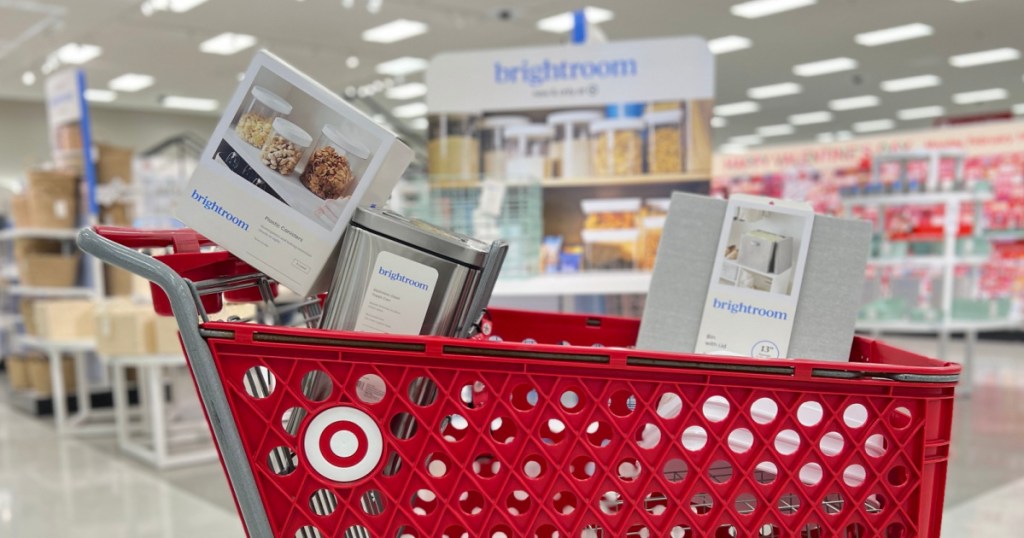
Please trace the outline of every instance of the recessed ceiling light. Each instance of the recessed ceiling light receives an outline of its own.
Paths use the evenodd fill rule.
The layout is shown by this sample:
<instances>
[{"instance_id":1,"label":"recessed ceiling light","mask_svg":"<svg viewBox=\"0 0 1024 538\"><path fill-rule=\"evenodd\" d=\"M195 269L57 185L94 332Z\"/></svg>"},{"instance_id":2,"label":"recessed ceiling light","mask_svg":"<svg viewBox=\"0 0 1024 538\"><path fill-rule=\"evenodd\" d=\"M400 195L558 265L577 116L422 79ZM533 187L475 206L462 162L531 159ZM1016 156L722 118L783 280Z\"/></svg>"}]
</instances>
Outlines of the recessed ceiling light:
<instances>
[{"instance_id":1,"label":"recessed ceiling light","mask_svg":"<svg viewBox=\"0 0 1024 538\"><path fill-rule=\"evenodd\" d=\"M730 138L730 143L734 144L751 145L755 145L763 143L763 138L758 135L750 134L752 135L743 135L735 136Z\"/></svg>"},{"instance_id":2,"label":"recessed ceiling light","mask_svg":"<svg viewBox=\"0 0 1024 538\"><path fill-rule=\"evenodd\" d=\"M169 10L175 13L183 13L191 10L207 2L209 0L150 0L155 5L160 5L165 4Z\"/></svg>"},{"instance_id":3,"label":"recessed ceiling light","mask_svg":"<svg viewBox=\"0 0 1024 538\"><path fill-rule=\"evenodd\" d=\"M713 128L724 128L727 124L727 120L722 117L715 116L711 119L710 123Z\"/></svg>"},{"instance_id":4,"label":"recessed ceiling light","mask_svg":"<svg viewBox=\"0 0 1024 538\"><path fill-rule=\"evenodd\" d=\"M851 140L854 136L852 132L847 130L844 130L835 132L835 137L836 141L844 141Z\"/></svg>"},{"instance_id":5,"label":"recessed ceiling light","mask_svg":"<svg viewBox=\"0 0 1024 538\"><path fill-rule=\"evenodd\" d=\"M429 121L424 117L419 117L421 118L416 118L410 121L409 124L411 128L419 130L426 130L429 125Z\"/></svg>"},{"instance_id":6,"label":"recessed ceiling light","mask_svg":"<svg viewBox=\"0 0 1024 538\"><path fill-rule=\"evenodd\" d=\"M808 125L826 123L833 119L832 113L828 111L814 111L816 112L811 112L796 114L789 116L789 122L794 125Z\"/></svg>"},{"instance_id":7,"label":"recessed ceiling light","mask_svg":"<svg viewBox=\"0 0 1024 538\"><path fill-rule=\"evenodd\" d=\"M860 96L837 99L829 101L829 108L834 111L844 111L873 107L880 105L880 100L877 96L871 95Z\"/></svg>"},{"instance_id":8,"label":"recessed ceiling light","mask_svg":"<svg viewBox=\"0 0 1024 538\"><path fill-rule=\"evenodd\" d=\"M718 149L720 154L731 155L736 155L743 154L748 152L748 148L746 145L738 144L722 144Z\"/></svg>"},{"instance_id":9,"label":"recessed ceiling light","mask_svg":"<svg viewBox=\"0 0 1024 538\"><path fill-rule=\"evenodd\" d=\"M26 71L22 74L21 79L22 83L26 86L32 86L36 81L36 75L31 71Z\"/></svg>"},{"instance_id":10,"label":"recessed ceiling light","mask_svg":"<svg viewBox=\"0 0 1024 538\"><path fill-rule=\"evenodd\" d=\"M84 91L84 96L87 101L94 102L113 102L117 98L117 93L111 90L90 88Z\"/></svg>"},{"instance_id":11,"label":"recessed ceiling light","mask_svg":"<svg viewBox=\"0 0 1024 538\"><path fill-rule=\"evenodd\" d=\"M381 63L376 66L376 72L383 75L398 76L402 76L425 70L429 64L427 60L420 58L405 56Z\"/></svg>"},{"instance_id":12,"label":"recessed ceiling light","mask_svg":"<svg viewBox=\"0 0 1024 538\"><path fill-rule=\"evenodd\" d=\"M113 90L124 92L136 92L149 87L153 85L155 81L154 77L149 75L133 73L128 73L112 79L108 83L108 87Z\"/></svg>"},{"instance_id":13,"label":"recessed ceiling light","mask_svg":"<svg viewBox=\"0 0 1024 538\"><path fill-rule=\"evenodd\" d=\"M852 127L855 132L862 133L876 132L881 131L890 130L895 127L895 122L890 119L881 119L877 120L871 120L854 123Z\"/></svg>"},{"instance_id":14,"label":"recessed ceiling light","mask_svg":"<svg viewBox=\"0 0 1024 538\"><path fill-rule=\"evenodd\" d=\"M799 94L802 90L801 85L793 82L785 82L776 84L754 87L747 90L747 96L753 99L766 99L792 95Z\"/></svg>"},{"instance_id":15,"label":"recessed ceiling light","mask_svg":"<svg viewBox=\"0 0 1024 538\"><path fill-rule=\"evenodd\" d=\"M399 106L392 109L392 115L398 118L404 118L402 119L421 117L426 115L428 111L428 108L426 104L421 102L417 102Z\"/></svg>"},{"instance_id":16,"label":"recessed ceiling light","mask_svg":"<svg viewBox=\"0 0 1024 538\"><path fill-rule=\"evenodd\" d=\"M904 25L857 34L855 37L855 42L863 46L873 47L892 43L925 37L933 35L934 31L932 27L926 24L920 23L913 23Z\"/></svg>"},{"instance_id":17,"label":"recessed ceiling light","mask_svg":"<svg viewBox=\"0 0 1024 538\"><path fill-rule=\"evenodd\" d=\"M975 0L952 0L953 2L958 3L965 3L972 2Z\"/></svg>"},{"instance_id":18,"label":"recessed ceiling light","mask_svg":"<svg viewBox=\"0 0 1024 538\"><path fill-rule=\"evenodd\" d=\"M730 8L730 12L735 16L750 19L759 18L805 7L816 4L818 0L751 0L746 2L735 4Z\"/></svg>"},{"instance_id":19,"label":"recessed ceiling light","mask_svg":"<svg viewBox=\"0 0 1024 538\"><path fill-rule=\"evenodd\" d=\"M793 73L799 76L810 77L852 70L858 68L858 62L852 58L844 57L839 57L830 59L800 64L793 66Z\"/></svg>"},{"instance_id":20,"label":"recessed ceiling light","mask_svg":"<svg viewBox=\"0 0 1024 538\"><path fill-rule=\"evenodd\" d=\"M736 35L729 35L709 40L708 43L709 50L716 55L724 54L750 48L752 44L751 40L745 37Z\"/></svg>"},{"instance_id":21,"label":"recessed ceiling light","mask_svg":"<svg viewBox=\"0 0 1024 538\"><path fill-rule=\"evenodd\" d=\"M724 117L755 113L760 110L760 106L757 102L751 101L743 101L734 103L718 105L714 107L714 113L715 115Z\"/></svg>"},{"instance_id":22,"label":"recessed ceiling light","mask_svg":"<svg viewBox=\"0 0 1024 538\"><path fill-rule=\"evenodd\" d=\"M236 76L236 78L239 82L243 80L245 77L245 72L239 72Z\"/></svg>"},{"instance_id":23,"label":"recessed ceiling light","mask_svg":"<svg viewBox=\"0 0 1024 538\"><path fill-rule=\"evenodd\" d=\"M364 41L384 44L397 42L424 34L429 30L428 25L422 22L406 19L397 19L388 23L366 30L361 34Z\"/></svg>"},{"instance_id":24,"label":"recessed ceiling light","mask_svg":"<svg viewBox=\"0 0 1024 538\"><path fill-rule=\"evenodd\" d=\"M367 0L367 4L366 8L369 13L374 14L379 13L382 8L383 0Z\"/></svg>"},{"instance_id":25,"label":"recessed ceiling light","mask_svg":"<svg viewBox=\"0 0 1024 538\"><path fill-rule=\"evenodd\" d=\"M926 88L939 86L941 83L941 78L935 75L928 74L884 81L881 84L881 90L888 92L899 92Z\"/></svg>"},{"instance_id":26,"label":"recessed ceiling light","mask_svg":"<svg viewBox=\"0 0 1024 538\"><path fill-rule=\"evenodd\" d=\"M427 87L425 84L418 82L412 82L390 88L386 90L385 94L389 99L400 100L410 99L420 97L427 93Z\"/></svg>"},{"instance_id":27,"label":"recessed ceiling light","mask_svg":"<svg viewBox=\"0 0 1024 538\"><path fill-rule=\"evenodd\" d=\"M781 124L764 126L757 128L757 134L763 137L786 136L795 133L795 129L792 125L788 124Z\"/></svg>"},{"instance_id":28,"label":"recessed ceiling light","mask_svg":"<svg viewBox=\"0 0 1024 538\"><path fill-rule=\"evenodd\" d=\"M54 52L55 57L62 63L67 64L78 65L83 64L99 56L102 52L102 48L96 45L77 43L69 43L62 46Z\"/></svg>"},{"instance_id":29,"label":"recessed ceiling light","mask_svg":"<svg viewBox=\"0 0 1024 538\"><path fill-rule=\"evenodd\" d=\"M554 33L565 33L571 31L575 25L575 17L574 12L569 11L538 20L536 26L538 30ZM584 8L584 16L589 24L600 24L614 19L614 12L607 9L590 6Z\"/></svg>"},{"instance_id":30,"label":"recessed ceiling light","mask_svg":"<svg viewBox=\"0 0 1024 538\"><path fill-rule=\"evenodd\" d=\"M217 109L219 105L218 101L213 99L169 95L161 98L161 105L167 108L186 110L205 111L213 111Z\"/></svg>"},{"instance_id":31,"label":"recessed ceiling light","mask_svg":"<svg viewBox=\"0 0 1024 538\"><path fill-rule=\"evenodd\" d=\"M900 120L907 121L939 117L943 116L946 113L944 107L940 106L927 106L921 107L900 110L897 112L897 116Z\"/></svg>"},{"instance_id":32,"label":"recessed ceiling light","mask_svg":"<svg viewBox=\"0 0 1024 538\"><path fill-rule=\"evenodd\" d=\"M835 141L835 134L831 132L824 132L820 133L816 136L816 140L820 143L830 143Z\"/></svg>"},{"instance_id":33,"label":"recessed ceiling light","mask_svg":"<svg viewBox=\"0 0 1024 538\"><path fill-rule=\"evenodd\" d=\"M1013 106L1013 113L1016 115L1024 115L1024 103L1019 103Z\"/></svg>"},{"instance_id":34,"label":"recessed ceiling light","mask_svg":"<svg viewBox=\"0 0 1024 538\"><path fill-rule=\"evenodd\" d=\"M1020 58L1020 51L1014 48L1007 47L1002 48L957 55L949 57L949 62L953 67L963 68L1017 60Z\"/></svg>"},{"instance_id":35,"label":"recessed ceiling light","mask_svg":"<svg viewBox=\"0 0 1024 538\"><path fill-rule=\"evenodd\" d=\"M957 104L963 105L990 102L1006 99L1009 96L1007 90L1000 88L993 88L989 89L958 93L953 95L953 101Z\"/></svg>"},{"instance_id":36,"label":"recessed ceiling light","mask_svg":"<svg viewBox=\"0 0 1024 538\"><path fill-rule=\"evenodd\" d=\"M225 32L200 43L199 50L204 53L222 55L226 56L235 54L251 47L255 45L257 40L254 35Z\"/></svg>"},{"instance_id":37,"label":"recessed ceiling light","mask_svg":"<svg viewBox=\"0 0 1024 538\"><path fill-rule=\"evenodd\" d=\"M359 67L360 63L360 59L356 56L352 55L346 58L346 66L351 69L355 69Z\"/></svg>"}]
</instances>

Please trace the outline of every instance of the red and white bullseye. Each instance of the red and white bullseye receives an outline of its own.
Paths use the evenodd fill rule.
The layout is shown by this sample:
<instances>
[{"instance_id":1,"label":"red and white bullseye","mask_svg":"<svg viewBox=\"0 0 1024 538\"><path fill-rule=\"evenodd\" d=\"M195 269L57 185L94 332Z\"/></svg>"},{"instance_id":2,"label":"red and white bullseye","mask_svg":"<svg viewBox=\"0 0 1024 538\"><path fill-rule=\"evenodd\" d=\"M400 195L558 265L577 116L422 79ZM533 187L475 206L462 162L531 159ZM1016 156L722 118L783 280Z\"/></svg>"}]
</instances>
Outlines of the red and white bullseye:
<instances>
[{"instance_id":1,"label":"red and white bullseye","mask_svg":"<svg viewBox=\"0 0 1024 538\"><path fill-rule=\"evenodd\" d=\"M370 474L380 461L383 453L383 438L379 428L373 419L363 411L348 407L334 407L320 413L312 419L304 435L303 444L306 458L314 470L325 478L339 482L351 482L359 480Z\"/></svg>"}]
</instances>

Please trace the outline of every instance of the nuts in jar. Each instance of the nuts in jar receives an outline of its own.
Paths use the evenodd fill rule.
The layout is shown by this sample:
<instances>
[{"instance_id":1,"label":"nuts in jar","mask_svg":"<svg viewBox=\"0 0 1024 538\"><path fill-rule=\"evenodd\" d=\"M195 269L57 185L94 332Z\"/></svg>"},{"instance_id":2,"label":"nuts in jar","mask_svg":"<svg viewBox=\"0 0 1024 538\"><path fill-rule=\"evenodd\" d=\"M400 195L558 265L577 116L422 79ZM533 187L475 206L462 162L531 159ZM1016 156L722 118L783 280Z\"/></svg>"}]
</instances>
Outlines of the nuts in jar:
<instances>
[{"instance_id":1,"label":"nuts in jar","mask_svg":"<svg viewBox=\"0 0 1024 538\"><path fill-rule=\"evenodd\" d=\"M235 129L240 138L251 145L262 148L272 128L272 119L252 112L248 112L240 117Z\"/></svg>"},{"instance_id":2,"label":"nuts in jar","mask_svg":"<svg viewBox=\"0 0 1024 538\"><path fill-rule=\"evenodd\" d=\"M304 152L312 142L311 136L293 123L283 118L277 118L273 122L271 131L261 151L261 161L270 169L284 175L292 174L302 157Z\"/></svg>"},{"instance_id":3,"label":"nuts in jar","mask_svg":"<svg viewBox=\"0 0 1024 538\"><path fill-rule=\"evenodd\" d=\"M348 194L356 179L352 171L347 157L339 153L331 146L325 146L314 150L300 178L302 183L312 192L322 199L336 199Z\"/></svg>"}]
</instances>

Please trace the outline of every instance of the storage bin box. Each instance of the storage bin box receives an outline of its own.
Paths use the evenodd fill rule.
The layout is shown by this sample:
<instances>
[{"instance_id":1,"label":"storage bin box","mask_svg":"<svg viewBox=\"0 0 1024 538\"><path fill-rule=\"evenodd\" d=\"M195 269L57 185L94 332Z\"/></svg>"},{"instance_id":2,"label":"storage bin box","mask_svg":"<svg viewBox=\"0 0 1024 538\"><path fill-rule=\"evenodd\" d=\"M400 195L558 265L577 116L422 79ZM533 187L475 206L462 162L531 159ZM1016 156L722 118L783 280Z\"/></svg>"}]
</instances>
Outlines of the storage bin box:
<instances>
[{"instance_id":1,"label":"storage bin box","mask_svg":"<svg viewBox=\"0 0 1024 538\"><path fill-rule=\"evenodd\" d=\"M69 172L32 170L28 173L27 184L21 209L21 219L26 223L19 222L19 226L41 228L72 228L76 226L78 213L78 176Z\"/></svg>"},{"instance_id":2,"label":"storage bin box","mask_svg":"<svg viewBox=\"0 0 1024 538\"><path fill-rule=\"evenodd\" d=\"M126 184L132 183L132 170L133 150L129 148L118 147L107 144L95 144L98 151L98 159L96 164L97 180L101 185L119 181Z\"/></svg>"},{"instance_id":3,"label":"storage bin box","mask_svg":"<svg viewBox=\"0 0 1024 538\"><path fill-rule=\"evenodd\" d=\"M140 305L119 301L110 301L99 304L96 308L95 327L97 351L100 355L106 357L147 355L152 353L155 346L154 335L156 315L150 305Z\"/></svg>"},{"instance_id":4,"label":"storage bin box","mask_svg":"<svg viewBox=\"0 0 1024 538\"><path fill-rule=\"evenodd\" d=\"M134 293L134 282L135 278L133 274L125 270L110 265L104 264L104 270L105 286L104 284L105 294L109 297L121 297L132 296Z\"/></svg>"},{"instance_id":5,"label":"storage bin box","mask_svg":"<svg viewBox=\"0 0 1024 538\"><path fill-rule=\"evenodd\" d=\"M161 316L157 316L154 325L154 344L153 353L159 355L178 355L183 354L179 338L178 326L174 317Z\"/></svg>"},{"instance_id":6,"label":"storage bin box","mask_svg":"<svg viewBox=\"0 0 1024 538\"><path fill-rule=\"evenodd\" d=\"M39 300L34 302L33 309L33 315L36 335L49 340L64 341L90 340L95 338L95 304L88 300Z\"/></svg>"},{"instance_id":7,"label":"storage bin box","mask_svg":"<svg viewBox=\"0 0 1024 538\"><path fill-rule=\"evenodd\" d=\"M44 396L52 395L52 387L50 371L50 362L48 358L40 354L31 356L26 360L30 385L29 387L39 395ZM70 356L63 356L61 362L61 366L63 370L64 393L68 394L76 390L76 381L74 361Z\"/></svg>"},{"instance_id":8,"label":"storage bin box","mask_svg":"<svg viewBox=\"0 0 1024 538\"><path fill-rule=\"evenodd\" d=\"M80 253L68 254L32 253L24 256L18 262L19 279L22 285L38 287L74 287L77 281L80 257Z\"/></svg>"},{"instance_id":9,"label":"storage bin box","mask_svg":"<svg viewBox=\"0 0 1024 538\"><path fill-rule=\"evenodd\" d=\"M738 261L741 266L761 272L775 274L783 273L793 266L793 238L761 230L756 230L742 235L738 257Z\"/></svg>"},{"instance_id":10,"label":"storage bin box","mask_svg":"<svg viewBox=\"0 0 1024 538\"><path fill-rule=\"evenodd\" d=\"M7 355L4 361L10 386L14 390L24 390L30 387L30 383L26 356L17 354Z\"/></svg>"}]
</instances>

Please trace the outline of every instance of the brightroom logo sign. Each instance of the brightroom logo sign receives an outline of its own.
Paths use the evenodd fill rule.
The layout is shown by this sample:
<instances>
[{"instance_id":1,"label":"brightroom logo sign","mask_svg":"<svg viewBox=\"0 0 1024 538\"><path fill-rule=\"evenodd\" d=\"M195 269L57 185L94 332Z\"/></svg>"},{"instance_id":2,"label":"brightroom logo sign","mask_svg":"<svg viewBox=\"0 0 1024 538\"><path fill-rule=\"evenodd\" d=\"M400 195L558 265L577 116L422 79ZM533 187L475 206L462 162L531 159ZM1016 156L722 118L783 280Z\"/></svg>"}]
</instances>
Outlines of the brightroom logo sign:
<instances>
[{"instance_id":1,"label":"brightroom logo sign","mask_svg":"<svg viewBox=\"0 0 1024 538\"><path fill-rule=\"evenodd\" d=\"M548 59L537 62L531 62L525 59L519 64L504 64L499 61L494 63L494 80L498 85L523 83L535 87L554 82L588 81L625 78L635 78L638 74L638 61L632 58L586 61L552 61Z\"/></svg>"},{"instance_id":2,"label":"brightroom logo sign","mask_svg":"<svg viewBox=\"0 0 1024 538\"><path fill-rule=\"evenodd\" d=\"M249 224L226 210L215 201L210 199L206 196L199 193L194 188L192 195L192 200L197 201L205 210L213 212L232 224L245 231L249 230Z\"/></svg>"},{"instance_id":3,"label":"brightroom logo sign","mask_svg":"<svg viewBox=\"0 0 1024 538\"><path fill-rule=\"evenodd\" d=\"M393 281L397 281L415 288L425 291L429 291L430 287L428 284L414 280L397 271L390 270L380 265L379 270L379 274Z\"/></svg>"},{"instance_id":4,"label":"brightroom logo sign","mask_svg":"<svg viewBox=\"0 0 1024 538\"><path fill-rule=\"evenodd\" d=\"M788 315L786 312L758 307L741 302L725 301L715 298L712 305L715 309L725 310L732 314L743 314L772 319L782 320L784 321L788 319Z\"/></svg>"}]
</instances>

